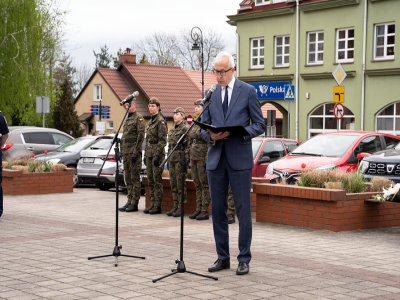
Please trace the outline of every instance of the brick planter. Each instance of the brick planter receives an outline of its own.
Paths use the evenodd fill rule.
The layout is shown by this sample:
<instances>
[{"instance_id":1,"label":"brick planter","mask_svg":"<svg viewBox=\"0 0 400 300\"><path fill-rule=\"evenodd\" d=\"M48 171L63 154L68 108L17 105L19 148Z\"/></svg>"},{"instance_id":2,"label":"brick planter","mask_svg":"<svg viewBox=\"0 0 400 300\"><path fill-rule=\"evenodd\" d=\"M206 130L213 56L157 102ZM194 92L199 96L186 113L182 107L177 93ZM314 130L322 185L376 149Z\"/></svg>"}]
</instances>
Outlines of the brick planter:
<instances>
[{"instance_id":1,"label":"brick planter","mask_svg":"<svg viewBox=\"0 0 400 300\"><path fill-rule=\"evenodd\" d=\"M21 173L23 171L3 169L3 179L2 184L4 195L19 195L34 194L57 193L64 193L73 192L73 175L75 174L76 170L72 168L68 168L62 172L31 173Z\"/></svg>"},{"instance_id":2,"label":"brick planter","mask_svg":"<svg viewBox=\"0 0 400 300\"><path fill-rule=\"evenodd\" d=\"M186 179L187 197L188 197L187 202L185 206L185 214L191 214L195 211L196 207L196 197L195 186L193 180ZM162 211L170 211L173 207L173 202L172 193L170 185L170 178L163 178L163 196ZM147 178L142 178L145 186L146 196L145 195L146 203L146 207L150 206L150 195L148 187L148 182ZM256 212L256 194L252 192L251 195L251 203L252 209L251 207L252 212ZM269 179L256 178L252 178L252 183L263 182L269 182ZM209 213L212 214L211 204L210 203Z\"/></svg>"},{"instance_id":3,"label":"brick planter","mask_svg":"<svg viewBox=\"0 0 400 300\"><path fill-rule=\"evenodd\" d=\"M257 222L267 222L319 229L325 229L337 232L360 229L394 226L400 225L400 203L384 202L373 200L371 196L379 193L370 193L348 194L345 191L291 186L281 186L272 184L254 183L253 190L256 194L257 204L256 218Z\"/></svg>"}]
</instances>

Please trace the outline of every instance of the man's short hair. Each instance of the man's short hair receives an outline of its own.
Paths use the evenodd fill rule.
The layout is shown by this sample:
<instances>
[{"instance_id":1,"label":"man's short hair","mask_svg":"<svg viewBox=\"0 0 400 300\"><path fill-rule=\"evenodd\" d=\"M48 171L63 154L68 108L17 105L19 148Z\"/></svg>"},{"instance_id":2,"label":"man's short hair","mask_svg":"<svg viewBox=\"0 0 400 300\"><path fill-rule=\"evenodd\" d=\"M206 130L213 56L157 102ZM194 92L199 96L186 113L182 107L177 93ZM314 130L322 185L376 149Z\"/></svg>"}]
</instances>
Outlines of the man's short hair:
<instances>
[{"instance_id":1,"label":"man's short hair","mask_svg":"<svg viewBox=\"0 0 400 300\"><path fill-rule=\"evenodd\" d=\"M220 63L224 57L228 57L229 61L228 64L228 68L233 68L235 65L234 60L232 56L232 55L227 52L219 52L214 61L214 66L216 63Z\"/></svg>"}]
</instances>

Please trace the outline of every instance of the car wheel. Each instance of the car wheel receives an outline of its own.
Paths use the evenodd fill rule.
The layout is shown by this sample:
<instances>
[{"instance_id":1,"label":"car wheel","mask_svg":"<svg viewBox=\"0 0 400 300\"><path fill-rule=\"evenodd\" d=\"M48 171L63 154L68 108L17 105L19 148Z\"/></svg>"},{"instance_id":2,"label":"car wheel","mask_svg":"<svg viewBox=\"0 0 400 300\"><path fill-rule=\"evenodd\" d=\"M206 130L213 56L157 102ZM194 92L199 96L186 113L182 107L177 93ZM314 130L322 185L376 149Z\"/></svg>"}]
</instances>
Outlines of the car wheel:
<instances>
[{"instance_id":1,"label":"car wheel","mask_svg":"<svg viewBox=\"0 0 400 300\"><path fill-rule=\"evenodd\" d=\"M115 186L113 184L101 183L95 183L95 186L99 189L105 191L109 190L111 188Z\"/></svg>"}]
</instances>

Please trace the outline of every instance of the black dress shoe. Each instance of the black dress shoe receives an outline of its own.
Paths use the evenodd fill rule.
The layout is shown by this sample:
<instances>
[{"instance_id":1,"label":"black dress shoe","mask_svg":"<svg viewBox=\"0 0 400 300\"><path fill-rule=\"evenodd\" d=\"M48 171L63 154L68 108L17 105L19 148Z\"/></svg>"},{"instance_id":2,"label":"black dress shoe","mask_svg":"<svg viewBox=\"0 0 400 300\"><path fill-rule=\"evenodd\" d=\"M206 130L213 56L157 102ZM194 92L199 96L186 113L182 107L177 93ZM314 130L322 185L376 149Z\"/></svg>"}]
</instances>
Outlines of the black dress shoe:
<instances>
[{"instance_id":1,"label":"black dress shoe","mask_svg":"<svg viewBox=\"0 0 400 300\"><path fill-rule=\"evenodd\" d=\"M239 275L244 275L249 273L249 263L241 262L240 262L237 269L236 274Z\"/></svg>"},{"instance_id":2,"label":"black dress shoe","mask_svg":"<svg viewBox=\"0 0 400 300\"><path fill-rule=\"evenodd\" d=\"M160 206L154 206L149 212L149 214L161 214L162 212L162 211Z\"/></svg>"},{"instance_id":3,"label":"black dress shoe","mask_svg":"<svg viewBox=\"0 0 400 300\"><path fill-rule=\"evenodd\" d=\"M125 211L128 212L134 212L138 211L138 205L130 204L126 209Z\"/></svg>"},{"instance_id":4,"label":"black dress shoe","mask_svg":"<svg viewBox=\"0 0 400 300\"><path fill-rule=\"evenodd\" d=\"M209 273L210 272L214 272L219 271L225 269L230 269L230 259L223 260L217 259L213 265L208 268Z\"/></svg>"},{"instance_id":5,"label":"black dress shoe","mask_svg":"<svg viewBox=\"0 0 400 300\"><path fill-rule=\"evenodd\" d=\"M192 219L196 219L196 217L200 215L202 212L200 211L195 211L193 214L189 215L189 218Z\"/></svg>"},{"instance_id":6,"label":"black dress shoe","mask_svg":"<svg viewBox=\"0 0 400 300\"><path fill-rule=\"evenodd\" d=\"M196 220L208 220L209 218L209 213L207 212L201 212L201 214L196 217Z\"/></svg>"},{"instance_id":7,"label":"black dress shoe","mask_svg":"<svg viewBox=\"0 0 400 300\"><path fill-rule=\"evenodd\" d=\"M122 212L122 211L126 211L126 208L129 207L130 204L129 203L128 201L125 205L117 209Z\"/></svg>"},{"instance_id":8,"label":"black dress shoe","mask_svg":"<svg viewBox=\"0 0 400 300\"><path fill-rule=\"evenodd\" d=\"M228 224L236 223L235 222L235 215L232 214L228 214Z\"/></svg>"},{"instance_id":9,"label":"black dress shoe","mask_svg":"<svg viewBox=\"0 0 400 300\"><path fill-rule=\"evenodd\" d=\"M172 210L166 213L167 216L172 216L174 212L178 209L178 207L174 207Z\"/></svg>"},{"instance_id":10,"label":"black dress shoe","mask_svg":"<svg viewBox=\"0 0 400 300\"><path fill-rule=\"evenodd\" d=\"M181 215L181 209L179 208L171 215L174 217L180 217Z\"/></svg>"},{"instance_id":11,"label":"black dress shoe","mask_svg":"<svg viewBox=\"0 0 400 300\"><path fill-rule=\"evenodd\" d=\"M143 211L145 214L149 214L149 211L153 209L154 205L151 205L151 206L147 208Z\"/></svg>"}]
</instances>

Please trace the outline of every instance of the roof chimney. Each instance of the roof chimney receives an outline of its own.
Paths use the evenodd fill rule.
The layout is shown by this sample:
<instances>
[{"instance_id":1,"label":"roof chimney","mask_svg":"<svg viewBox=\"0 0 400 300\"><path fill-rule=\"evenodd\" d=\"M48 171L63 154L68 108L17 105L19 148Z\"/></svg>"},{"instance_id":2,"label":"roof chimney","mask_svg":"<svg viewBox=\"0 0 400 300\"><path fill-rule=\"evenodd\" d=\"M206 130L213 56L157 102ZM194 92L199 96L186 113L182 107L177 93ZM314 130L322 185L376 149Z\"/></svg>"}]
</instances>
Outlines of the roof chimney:
<instances>
[{"instance_id":1,"label":"roof chimney","mask_svg":"<svg viewBox=\"0 0 400 300\"><path fill-rule=\"evenodd\" d=\"M131 55L131 50L130 48L126 48L124 53L120 55L120 62L123 63L132 63L136 64L136 53L135 48L132 52L132 54Z\"/></svg>"}]
</instances>

